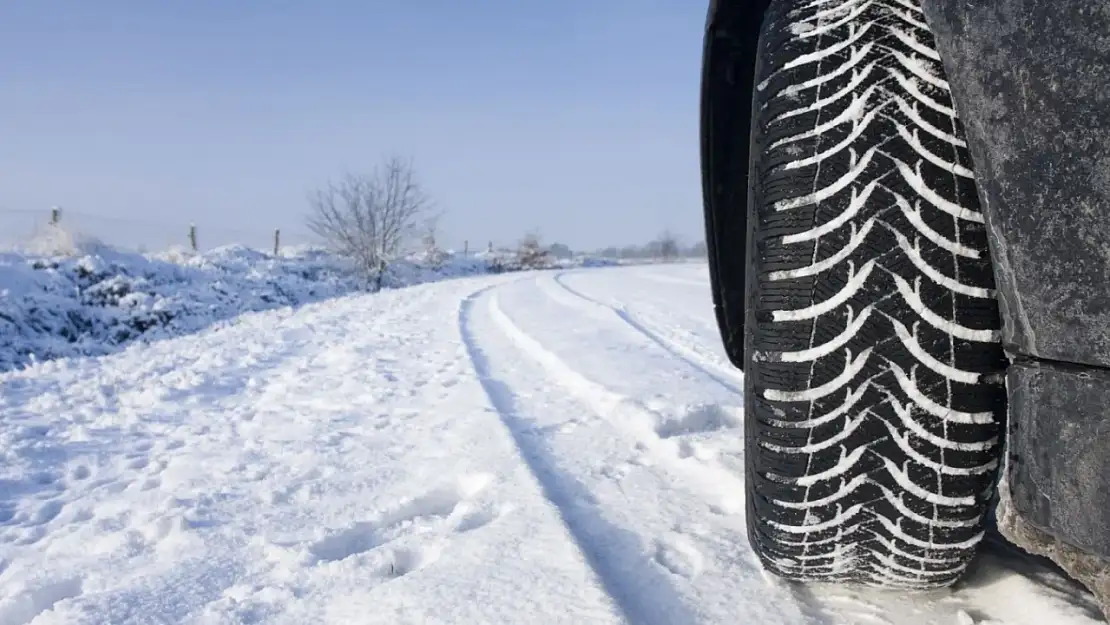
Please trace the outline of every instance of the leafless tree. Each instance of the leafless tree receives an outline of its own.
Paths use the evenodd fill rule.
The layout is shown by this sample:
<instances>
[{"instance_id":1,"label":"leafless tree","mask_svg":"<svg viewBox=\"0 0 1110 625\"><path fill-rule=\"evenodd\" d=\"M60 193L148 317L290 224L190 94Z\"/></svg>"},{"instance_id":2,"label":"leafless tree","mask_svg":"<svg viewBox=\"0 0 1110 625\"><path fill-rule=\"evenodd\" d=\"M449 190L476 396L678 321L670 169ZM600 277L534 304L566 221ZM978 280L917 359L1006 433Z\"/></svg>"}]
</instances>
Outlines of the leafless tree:
<instances>
[{"instance_id":1,"label":"leafless tree","mask_svg":"<svg viewBox=\"0 0 1110 625\"><path fill-rule=\"evenodd\" d=\"M519 243L517 253L517 261L522 269L534 269L545 268L550 265L550 256L546 248L543 247L538 233L533 231L527 234Z\"/></svg>"},{"instance_id":2,"label":"leafless tree","mask_svg":"<svg viewBox=\"0 0 1110 625\"><path fill-rule=\"evenodd\" d=\"M408 241L416 234L432 204L418 180L411 163L394 155L367 174L347 174L337 182L330 182L310 195L310 212L307 227L338 253L351 259L367 279L376 279L379 289L386 263L397 256Z\"/></svg>"},{"instance_id":3,"label":"leafless tree","mask_svg":"<svg viewBox=\"0 0 1110 625\"><path fill-rule=\"evenodd\" d=\"M679 243L678 238L673 232L668 229L661 233L655 242L658 253L662 260L670 262L679 256Z\"/></svg>"}]
</instances>

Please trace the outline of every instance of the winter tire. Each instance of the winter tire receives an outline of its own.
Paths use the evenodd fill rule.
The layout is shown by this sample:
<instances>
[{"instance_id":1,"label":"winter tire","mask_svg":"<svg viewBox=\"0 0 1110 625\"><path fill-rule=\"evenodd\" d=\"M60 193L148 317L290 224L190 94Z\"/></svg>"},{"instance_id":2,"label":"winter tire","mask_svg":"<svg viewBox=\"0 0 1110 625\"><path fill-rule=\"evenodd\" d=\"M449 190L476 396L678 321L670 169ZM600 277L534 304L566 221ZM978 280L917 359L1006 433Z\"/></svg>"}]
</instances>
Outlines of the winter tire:
<instances>
[{"instance_id":1,"label":"winter tire","mask_svg":"<svg viewBox=\"0 0 1110 625\"><path fill-rule=\"evenodd\" d=\"M745 330L749 538L767 569L794 581L848 581L916 589L946 586L959 578L977 549L999 459L1004 396L998 313L986 235L967 148L932 37L916 0L771 0L760 34L752 110Z\"/></svg>"}]
</instances>

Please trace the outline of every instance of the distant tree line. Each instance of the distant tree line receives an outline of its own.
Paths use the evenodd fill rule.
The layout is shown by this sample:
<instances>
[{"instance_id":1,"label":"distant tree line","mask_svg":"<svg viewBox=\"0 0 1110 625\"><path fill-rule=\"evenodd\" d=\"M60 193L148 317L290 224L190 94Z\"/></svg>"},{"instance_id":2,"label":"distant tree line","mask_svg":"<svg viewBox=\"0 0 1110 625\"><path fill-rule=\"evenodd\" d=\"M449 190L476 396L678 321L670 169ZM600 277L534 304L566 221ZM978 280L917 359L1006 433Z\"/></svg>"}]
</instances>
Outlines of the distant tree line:
<instances>
[{"instance_id":1,"label":"distant tree line","mask_svg":"<svg viewBox=\"0 0 1110 625\"><path fill-rule=\"evenodd\" d=\"M641 245L632 244L621 247L611 246L594 252L599 256L612 259L675 260L682 258L704 258L707 254L706 244L702 241L698 241L691 244L683 244L677 236L669 231L665 231L653 240Z\"/></svg>"},{"instance_id":2,"label":"distant tree line","mask_svg":"<svg viewBox=\"0 0 1110 625\"><path fill-rule=\"evenodd\" d=\"M656 260L667 261L671 260L703 258L708 254L704 240L689 244L683 244L677 236L668 230L646 243L637 245L611 246L602 249L585 252L594 256L613 259L642 260ZM571 258L583 252L574 250L566 244L556 242L544 247L548 255L557 259ZM534 242L537 236L532 234L530 240Z\"/></svg>"}]
</instances>

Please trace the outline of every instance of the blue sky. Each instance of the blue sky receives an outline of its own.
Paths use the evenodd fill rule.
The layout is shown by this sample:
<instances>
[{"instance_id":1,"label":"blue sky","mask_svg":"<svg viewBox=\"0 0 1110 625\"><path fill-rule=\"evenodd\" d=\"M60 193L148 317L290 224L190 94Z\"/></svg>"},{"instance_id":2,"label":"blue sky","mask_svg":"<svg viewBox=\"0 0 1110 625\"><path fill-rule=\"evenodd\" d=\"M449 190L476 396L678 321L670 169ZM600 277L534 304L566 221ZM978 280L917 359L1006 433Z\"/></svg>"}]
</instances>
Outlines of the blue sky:
<instances>
[{"instance_id":1,"label":"blue sky","mask_svg":"<svg viewBox=\"0 0 1110 625\"><path fill-rule=\"evenodd\" d=\"M645 241L669 226L691 241L701 239L697 120L701 41L706 3L688 0L195 0L185 1L59 0L48 2L8 2L0 6L0 228L15 232L19 213L61 205L103 237L124 244L160 245L194 220L203 234L235 239L235 233L303 232L307 191L342 173L371 167L391 152L411 157L443 215L441 240L453 244L511 243L529 229L579 248Z\"/></svg>"}]
</instances>

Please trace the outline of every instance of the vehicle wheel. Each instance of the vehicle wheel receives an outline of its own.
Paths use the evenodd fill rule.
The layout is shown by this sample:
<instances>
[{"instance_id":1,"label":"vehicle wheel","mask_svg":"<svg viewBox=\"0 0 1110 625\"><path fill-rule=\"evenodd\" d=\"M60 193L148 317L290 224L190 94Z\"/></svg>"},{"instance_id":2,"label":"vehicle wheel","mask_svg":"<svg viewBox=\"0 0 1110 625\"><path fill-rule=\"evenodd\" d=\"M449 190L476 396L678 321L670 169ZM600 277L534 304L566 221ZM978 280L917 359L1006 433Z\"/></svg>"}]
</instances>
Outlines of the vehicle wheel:
<instances>
[{"instance_id":1,"label":"vehicle wheel","mask_svg":"<svg viewBox=\"0 0 1110 625\"><path fill-rule=\"evenodd\" d=\"M745 357L749 536L767 569L798 581L842 581L920 589L943 586L957 580L976 551L997 470L1005 396L1001 373L1005 367L987 240L967 150L935 46L916 0L772 0L760 35L752 124Z\"/></svg>"}]
</instances>

